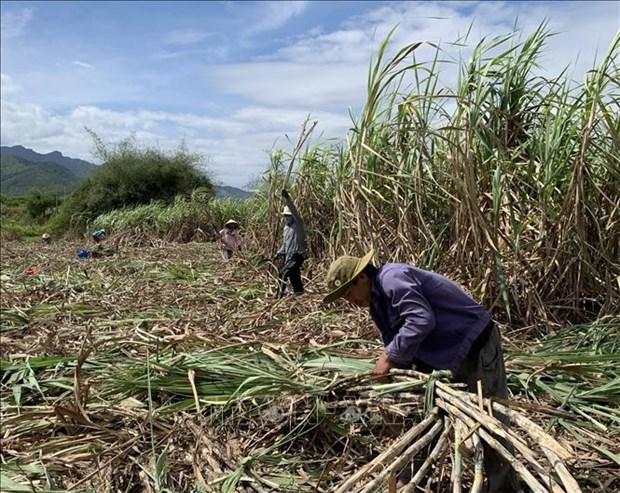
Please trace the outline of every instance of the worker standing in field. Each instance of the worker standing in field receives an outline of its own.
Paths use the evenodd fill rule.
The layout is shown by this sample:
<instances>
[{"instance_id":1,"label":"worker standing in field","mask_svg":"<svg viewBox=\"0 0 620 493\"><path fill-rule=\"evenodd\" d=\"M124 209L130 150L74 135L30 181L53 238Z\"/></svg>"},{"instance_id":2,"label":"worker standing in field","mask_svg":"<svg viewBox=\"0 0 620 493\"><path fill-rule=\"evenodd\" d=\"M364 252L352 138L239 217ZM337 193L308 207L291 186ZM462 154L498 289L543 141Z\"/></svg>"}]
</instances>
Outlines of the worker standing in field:
<instances>
[{"instance_id":1,"label":"worker standing in field","mask_svg":"<svg viewBox=\"0 0 620 493\"><path fill-rule=\"evenodd\" d=\"M439 274L404 264L389 263L376 268L372 263L373 250L363 257L343 256L332 262L327 274L327 286L330 291L323 301L327 303L342 297L356 306L369 308L370 315L382 336L384 349L375 364L374 373L379 376L387 375L391 368L407 369L415 365L417 370L429 373L435 370L450 370L456 381L466 384L470 392L476 392L477 380L481 380L484 396L506 398L508 393L500 335L488 312L453 281ZM493 449L485 444L484 451L484 464L488 479L488 491L492 493L510 493L520 491L516 477L509 464ZM505 415L497 418L507 423Z\"/></svg>"},{"instance_id":2,"label":"worker standing in field","mask_svg":"<svg viewBox=\"0 0 620 493\"><path fill-rule=\"evenodd\" d=\"M219 233L219 244L221 253L225 262L229 261L233 256L233 255L241 249L241 237L239 234L239 223L236 221L231 219L225 223L224 228Z\"/></svg>"},{"instance_id":3,"label":"worker standing in field","mask_svg":"<svg viewBox=\"0 0 620 493\"><path fill-rule=\"evenodd\" d=\"M295 295L300 295L304 293L303 283L301 277L301 268L305 259L305 229L303 221L290 196L287 190L283 190L282 195L286 204L282 212L282 216L284 221L283 244L274 257L277 259L283 258L284 262L279 272L279 282L277 296L279 298L283 297L286 287L287 281L290 280Z\"/></svg>"}]
</instances>

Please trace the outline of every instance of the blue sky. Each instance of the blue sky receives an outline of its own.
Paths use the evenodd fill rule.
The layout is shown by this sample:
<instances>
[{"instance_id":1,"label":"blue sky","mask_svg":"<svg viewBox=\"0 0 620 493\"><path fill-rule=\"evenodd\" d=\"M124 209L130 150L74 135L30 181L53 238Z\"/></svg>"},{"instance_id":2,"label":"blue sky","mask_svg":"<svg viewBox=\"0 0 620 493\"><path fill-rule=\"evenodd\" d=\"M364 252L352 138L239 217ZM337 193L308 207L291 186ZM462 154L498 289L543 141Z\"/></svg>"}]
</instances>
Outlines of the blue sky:
<instances>
[{"instance_id":1,"label":"blue sky","mask_svg":"<svg viewBox=\"0 0 620 493\"><path fill-rule=\"evenodd\" d=\"M398 23L392 46L396 49L411 41L442 42L448 56L468 56L468 47L457 52L447 45L474 24L470 42L511 31L515 23L527 34L546 18L558 35L551 39L540 70L552 76L571 63L571 73L578 81L592 64L596 53L606 52L620 24L620 2L174 2L24 2L2 1L1 54L2 92L1 144L6 145L22 144L41 152L59 150L70 156L92 159L92 145L83 127L93 128L105 141L115 142L133 133L140 143L173 150L183 139L189 148L208 156L208 170L217 181L241 187L266 167L268 150L274 145L287 147L285 135L294 136L308 112L319 121L319 130L326 137L344 138L349 125L348 107L358 110L365 97L365 80L370 56L386 33ZM457 72L446 73L446 84L451 85Z\"/></svg>"}]
</instances>

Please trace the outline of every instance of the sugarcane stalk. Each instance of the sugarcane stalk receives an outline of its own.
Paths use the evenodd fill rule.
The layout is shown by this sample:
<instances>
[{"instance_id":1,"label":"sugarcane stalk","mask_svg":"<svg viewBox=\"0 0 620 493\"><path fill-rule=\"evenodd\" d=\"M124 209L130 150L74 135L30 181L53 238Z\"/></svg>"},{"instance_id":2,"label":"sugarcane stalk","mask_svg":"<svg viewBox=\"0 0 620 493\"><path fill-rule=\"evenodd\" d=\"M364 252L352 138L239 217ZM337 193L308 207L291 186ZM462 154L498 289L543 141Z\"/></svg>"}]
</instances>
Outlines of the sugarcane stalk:
<instances>
[{"instance_id":1,"label":"sugarcane stalk","mask_svg":"<svg viewBox=\"0 0 620 493\"><path fill-rule=\"evenodd\" d=\"M530 420L522 414L496 401L489 399L484 399L485 404L492 402L493 407L499 412L507 416L511 423L516 424L525 431L538 443L542 446L544 446L553 451L563 460L567 460L574 457L574 452L568 443L566 445L562 445L550 435L545 432L541 427ZM437 382L437 386L448 393L458 397L460 394L448 385L443 384L442 382ZM473 403L477 403L476 396L468 393L467 395Z\"/></svg>"},{"instance_id":2,"label":"sugarcane stalk","mask_svg":"<svg viewBox=\"0 0 620 493\"><path fill-rule=\"evenodd\" d=\"M452 404L471 417L477 422L485 426L494 433L502 438L515 441L515 446L521 445L528 453L527 445L522 438L512 432L508 429L504 427L502 423L495 418L487 415L477 409L464 399L465 393L453 395L438 388L437 393L438 396L448 401Z\"/></svg>"},{"instance_id":3,"label":"sugarcane stalk","mask_svg":"<svg viewBox=\"0 0 620 493\"><path fill-rule=\"evenodd\" d=\"M560 444L551 436L544 432L543 429L521 414L503 405L488 399L484 399L484 403L491 406L499 412L507 416L511 423L516 424L530 435L541 447L543 451L553 466L564 487L569 491L580 491L579 486L568 470L562 459L571 457L571 453ZM513 443L524 456L530 462L535 466L540 476L545 478L545 471L531 455L529 448L525 452L519 448L518 443ZM554 479L548 478L548 481L552 490L557 490L558 486ZM458 395L454 390L449 388L445 388L447 393ZM474 402L474 395L469 395L471 401ZM477 404L480 405L480 399Z\"/></svg>"},{"instance_id":4,"label":"sugarcane stalk","mask_svg":"<svg viewBox=\"0 0 620 493\"><path fill-rule=\"evenodd\" d=\"M341 485L334 493L349 493L357 482L369 474L372 468L384 461L392 458L400 454L404 448L431 424L437 420L438 408L434 408L425 419L405 434L396 442L381 453L372 461L360 469Z\"/></svg>"},{"instance_id":5,"label":"sugarcane stalk","mask_svg":"<svg viewBox=\"0 0 620 493\"><path fill-rule=\"evenodd\" d=\"M428 457L420 467L402 493L414 493L417 486L422 480L428 470L437 459L441 456L447 445L447 438L450 431L450 427L446 426Z\"/></svg>"},{"instance_id":6,"label":"sugarcane stalk","mask_svg":"<svg viewBox=\"0 0 620 493\"><path fill-rule=\"evenodd\" d=\"M562 491L556 481L548 475L548 471L540 464L534 455L532 450L525 444L521 440L513 431L507 428L503 428L501 423L494 418L485 415L480 413L472 407L467 405L462 399L454 398L450 401L462 411L468 414L480 423L484 424L492 431L512 444L534 468L539 475L549 486L554 491ZM438 389L438 395L445 397L445 393ZM506 432L501 435L498 431Z\"/></svg>"},{"instance_id":7,"label":"sugarcane stalk","mask_svg":"<svg viewBox=\"0 0 620 493\"><path fill-rule=\"evenodd\" d=\"M473 438L475 446L474 476L474 479L469 493L481 493L484 481L484 470L483 466L484 460L484 450L480 439L478 435L474 433Z\"/></svg>"},{"instance_id":8,"label":"sugarcane stalk","mask_svg":"<svg viewBox=\"0 0 620 493\"><path fill-rule=\"evenodd\" d=\"M473 435L477 430L480 426L480 423L476 423L473 427L468 429L467 433L463 434L462 433L463 430L459 429L460 439L459 450L461 454L467 457L471 457L473 454L469 447L467 445L467 441L470 440ZM465 424L458 420L455 423L455 428L462 426L466 428Z\"/></svg>"},{"instance_id":9,"label":"sugarcane stalk","mask_svg":"<svg viewBox=\"0 0 620 493\"><path fill-rule=\"evenodd\" d=\"M552 450L547 448L543 445L541 448L554 468L564 487L567 493L582 493L578 484L570 473L560 457Z\"/></svg>"},{"instance_id":10,"label":"sugarcane stalk","mask_svg":"<svg viewBox=\"0 0 620 493\"><path fill-rule=\"evenodd\" d=\"M401 456L382 471L372 480L368 483L361 493L370 493L381 487L388 475L396 473L421 450L430 443L443 427L443 423L440 418L433 426L428 433L424 435L421 439L409 446Z\"/></svg>"},{"instance_id":11,"label":"sugarcane stalk","mask_svg":"<svg viewBox=\"0 0 620 493\"><path fill-rule=\"evenodd\" d=\"M193 368L189 368L191 369L188 369L188 379L190 383L192 390L194 398L197 413L200 414L201 410L200 405L197 389L195 383L195 371Z\"/></svg>"},{"instance_id":12,"label":"sugarcane stalk","mask_svg":"<svg viewBox=\"0 0 620 493\"><path fill-rule=\"evenodd\" d=\"M548 491L529 471L521 462L517 460L515 456L508 451L503 445L484 430L480 430L480 434L481 438L497 451L504 459L508 461L515 471L519 473L524 480L535 493L542 493ZM548 476L546 480L552 493L566 493L552 477ZM538 472L543 478L545 471L543 470Z\"/></svg>"},{"instance_id":13,"label":"sugarcane stalk","mask_svg":"<svg viewBox=\"0 0 620 493\"><path fill-rule=\"evenodd\" d=\"M508 408L494 401L492 406L508 417L511 423L515 424L526 432L539 444L543 447L554 452L554 454L563 460L567 460L574 457L574 452L558 442L552 436L548 434L538 425L530 420L522 414Z\"/></svg>"},{"instance_id":14,"label":"sugarcane stalk","mask_svg":"<svg viewBox=\"0 0 620 493\"><path fill-rule=\"evenodd\" d=\"M391 403L383 402L370 399L348 399L343 401L329 402L325 403L325 407L329 409L336 409L347 408L352 406L359 407L363 407L369 410L376 411L385 411L405 417L408 413Z\"/></svg>"},{"instance_id":15,"label":"sugarcane stalk","mask_svg":"<svg viewBox=\"0 0 620 493\"><path fill-rule=\"evenodd\" d=\"M462 398L456 398L437 388L437 395L447 400L455 406L478 422L485 426L494 433L505 440L510 441L525 458L540 469L543 468L538 463L531 450L525 442L520 437L510 430L504 427L504 425L495 418L486 415L464 402Z\"/></svg>"},{"instance_id":16,"label":"sugarcane stalk","mask_svg":"<svg viewBox=\"0 0 620 493\"><path fill-rule=\"evenodd\" d=\"M452 473L452 493L461 493L462 489L462 459L460 451L460 446L462 442L461 433L461 428L458 426L454 426L454 433L455 437L454 444L454 463Z\"/></svg>"},{"instance_id":17,"label":"sugarcane stalk","mask_svg":"<svg viewBox=\"0 0 620 493\"><path fill-rule=\"evenodd\" d=\"M477 432L484 441L485 441L501 455L513 468L522 478L534 493L549 493L549 490L543 486L521 462L502 445L481 427ZM458 417L468 424L472 427L475 421L458 408L446 401L439 399L437 401L438 406L449 413Z\"/></svg>"},{"instance_id":18,"label":"sugarcane stalk","mask_svg":"<svg viewBox=\"0 0 620 493\"><path fill-rule=\"evenodd\" d=\"M314 121L309 129L307 127L309 120L309 115L303 124L298 141L293 151L285 179L283 183L283 188L286 189L295 160L297 156L303 146L316 126L319 121Z\"/></svg>"},{"instance_id":19,"label":"sugarcane stalk","mask_svg":"<svg viewBox=\"0 0 620 493\"><path fill-rule=\"evenodd\" d=\"M406 404L410 404L414 407L419 407L423 402L423 396L419 394L415 394L411 392L399 392L396 394L385 394L378 396L373 392L363 391L358 394L360 398L366 398L381 402L385 402Z\"/></svg>"}]
</instances>

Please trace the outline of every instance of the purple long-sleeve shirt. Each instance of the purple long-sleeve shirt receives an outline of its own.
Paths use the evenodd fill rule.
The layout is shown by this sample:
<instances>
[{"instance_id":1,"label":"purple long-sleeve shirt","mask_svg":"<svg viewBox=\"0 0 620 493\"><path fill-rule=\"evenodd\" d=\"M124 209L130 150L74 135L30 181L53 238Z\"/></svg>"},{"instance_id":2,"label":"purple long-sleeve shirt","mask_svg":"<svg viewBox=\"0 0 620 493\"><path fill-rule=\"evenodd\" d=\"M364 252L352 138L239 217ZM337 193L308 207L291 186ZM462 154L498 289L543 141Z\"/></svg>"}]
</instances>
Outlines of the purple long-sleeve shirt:
<instances>
[{"instance_id":1,"label":"purple long-sleeve shirt","mask_svg":"<svg viewBox=\"0 0 620 493\"><path fill-rule=\"evenodd\" d=\"M381 334L387 355L397 368L409 368L414 363L423 364L435 369L448 369L454 372L459 368L473 343L492 319L484 307L477 303L455 283L442 275L404 264L384 264L378 271L371 285L371 295L370 314Z\"/></svg>"}]
</instances>

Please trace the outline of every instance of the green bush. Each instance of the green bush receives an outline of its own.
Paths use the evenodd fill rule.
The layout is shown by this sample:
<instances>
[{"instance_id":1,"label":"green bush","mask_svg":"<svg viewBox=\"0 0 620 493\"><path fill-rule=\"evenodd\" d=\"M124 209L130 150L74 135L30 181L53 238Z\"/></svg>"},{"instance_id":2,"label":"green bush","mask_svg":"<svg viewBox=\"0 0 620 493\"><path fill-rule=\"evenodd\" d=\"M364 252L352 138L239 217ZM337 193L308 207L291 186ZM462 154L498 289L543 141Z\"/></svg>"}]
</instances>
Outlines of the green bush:
<instances>
[{"instance_id":1,"label":"green bush","mask_svg":"<svg viewBox=\"0 0 620 493\"><path fill-rule=\"evenodd\" d=\"M33 189L26 198L25 203L26 209L30 217L35 220L40 220L46 218L51 214L57 202L57 200L53 193L43 192L38 189Z\"/></svg>"},{"instance_id":2,"label":"green bush","mask_svg":"<svg viewBox=\"0 0 620 493\"><path fill-rule=\"evenodd\" d=\"M177 196L189 197L194 189L199 188L207 190L209 195L214 195L211 180L196 169L202 159L200 155L190 153L182 146L173 153L149 148L140 148L133 138L126 139L112 149L108 149L95 134L91 133L95 141L98 156L105 162L91 178L83 183L66 201L52 223L54 230L64 230L69 227L81 228L101 214L114 210L154 202L172 203Z\"/></svg>"},{"instance_id":3,"label":"green bush","mask_svg":"<svg viewBox=\"0 0 620 493\"><path fill-rule=\"evenodd\" d=\"M25 205L25 197L12 197L4 194L0 194L0 224L5 221L11 219L27 219L27 213Z\"/></svg>"},{"instance_id":4,"label":"green bush","mask_svg":"<svg viewBox=\"0 0 620 493\"><path fill-rule=\"evenodd\" d=\"M28 209L26 197L9 197L5 195L0 195L0 240L4 241L17 240L29 240L38 239L45 230L45 226L38 224L41 221L35 221L31 216Z\"/></svg>"}]
</instances>

